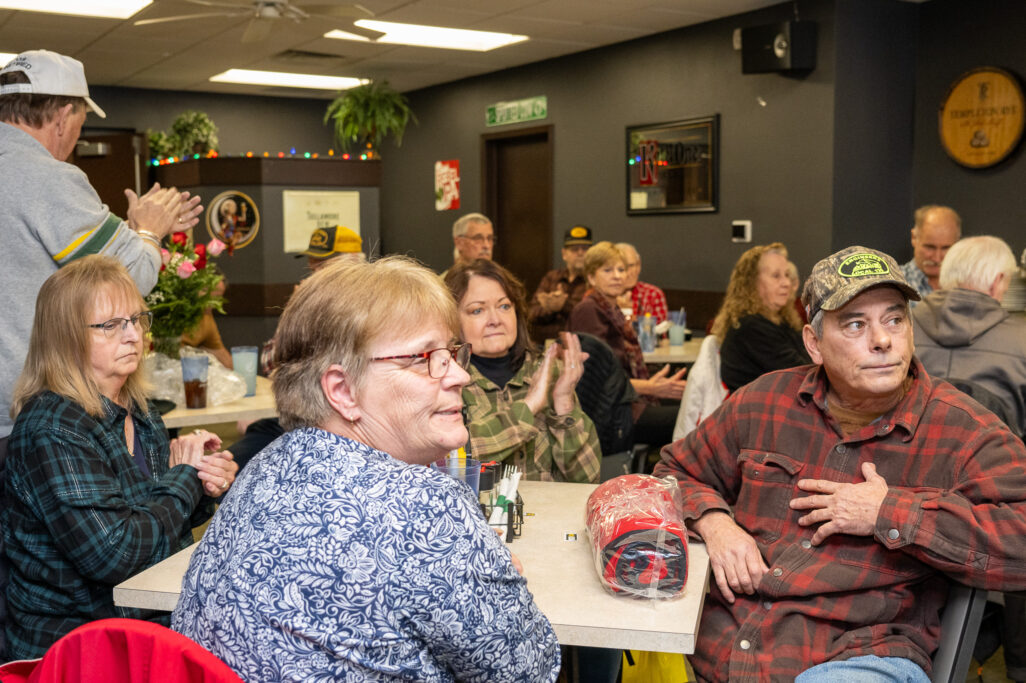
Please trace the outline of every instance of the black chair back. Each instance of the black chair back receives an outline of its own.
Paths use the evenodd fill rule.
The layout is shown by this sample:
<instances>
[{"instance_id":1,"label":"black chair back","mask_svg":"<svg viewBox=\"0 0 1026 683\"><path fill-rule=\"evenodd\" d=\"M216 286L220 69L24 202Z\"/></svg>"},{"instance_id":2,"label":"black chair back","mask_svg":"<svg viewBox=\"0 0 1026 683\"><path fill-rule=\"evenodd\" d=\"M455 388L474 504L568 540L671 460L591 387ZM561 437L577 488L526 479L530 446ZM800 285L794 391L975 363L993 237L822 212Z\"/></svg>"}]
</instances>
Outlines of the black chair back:
<instances>
[{"instance_id":1,"label":"black chair back","mask_svg":"<svg viewBox=\"0 0 1026 683\"><path fill-rule=\"evenodd\" d=\"M1004 401L992 392L981 385L973 381L954 378L941 378L948 382L983 406L983 407L992 412L1001 420L1015 431L1010 418L1010 412Z\"/></svg>"},{"instance_id":2,"label":"black chair back","mask_svg":"<svg viewBox=\"0 0 1026 683\"><path fill-rule=\"evenodd\" d=\"M586 333L577 333L583 350L589 354L582 376L576 388L576 392L584 411L595 424L603 454L609 455L630 451L633 445L633 423L632 404L637 397L627 374L611 349L602 339Z\"/></svg>"}]
</instances>

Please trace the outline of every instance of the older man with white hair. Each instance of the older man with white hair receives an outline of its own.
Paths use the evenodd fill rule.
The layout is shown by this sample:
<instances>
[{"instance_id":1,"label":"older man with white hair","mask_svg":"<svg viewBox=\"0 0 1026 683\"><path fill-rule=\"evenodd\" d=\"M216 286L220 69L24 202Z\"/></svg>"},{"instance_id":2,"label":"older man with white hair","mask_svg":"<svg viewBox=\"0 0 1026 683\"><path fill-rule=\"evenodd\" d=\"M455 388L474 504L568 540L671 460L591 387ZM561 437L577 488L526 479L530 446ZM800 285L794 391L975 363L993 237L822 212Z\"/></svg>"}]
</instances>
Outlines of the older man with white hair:
<instances>
[{"instance_id":1,"label":"older man with white hair","mask_svg":"<svg viewBox=\"0 0 1026 683\"><path fill-rule=\"evenodd\" d=\"M480 213L473 213L462 216L453 223L454 263L469 262L479 258L491 259L494 245L494 229L491 220L486 216Z\"/></svg>"},{"instance_id":2,"label":"older man with white hair","mask_svg":"<svg viewBox=\"0 0 1026 683\"><path fill-rule=\"evenodd\" d=\"M1009 246L999 238L990 235L964 238L950 249L940 269L940 290L929 295L912 311L918 356L928 371L936 375L975 382L1002 400L1008 410L1011 428L1021 435L1026 432L1026 319L1010 315L1000 304L1017 270L1016 260Z\"/></svg>"},{"instance_id":3,"label":"older man with white hair","mask_svg":"<svg viewBox=\"0 0 1026 683\"><path fill-rule=\"evenodd\" d=\"M1021 435L1026 432L1026 319L1011 315L1000 306L1012 278L1017 276L1017 264L1011 248L1001 239L991 236L976 236L963 239L951 246L940 268L940 289L925 298L912 314L918 356L929 373L953 379L971 381L994 394L1005 406L1010 428ZM1026 599L1017 594L1006 594L1003 614L1002 635L1005 662L1008 678L1018 681L1026 680Z\"/></svg>"}]
</instances>

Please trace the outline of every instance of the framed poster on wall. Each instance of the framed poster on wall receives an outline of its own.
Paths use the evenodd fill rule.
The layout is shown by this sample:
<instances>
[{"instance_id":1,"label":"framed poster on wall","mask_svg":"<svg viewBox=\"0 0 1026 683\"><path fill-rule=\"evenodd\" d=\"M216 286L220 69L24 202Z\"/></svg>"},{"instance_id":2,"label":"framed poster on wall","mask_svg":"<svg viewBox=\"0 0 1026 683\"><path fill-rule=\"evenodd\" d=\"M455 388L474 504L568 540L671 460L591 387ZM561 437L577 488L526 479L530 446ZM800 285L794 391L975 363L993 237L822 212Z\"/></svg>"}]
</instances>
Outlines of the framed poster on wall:
<instances>
[{"instance_id":1,"label":"framed poster on wall","mask_svg":"<svg viewBox=\"0 0 1026 683\"><path fill-rule=\"evenodd\" d=\"M284 237L284 252L289 253L299 253L306 249L313 232L319 228L327 228L341 225L360 234L360 197L358 191L328 191L284 190L282 194Z\"/></svg>"},{"instance_id":2,"label":"framed poster on wall","mask_svg":"<svg viewBox=\"0 0 1026 683\"><path fill-rule=\"evenodd\" d=\"M696 212L714 212L718 210L719 114L710 116L663 123L626 127L627 214L632 215Z\"/></svg>"}]
</instances>

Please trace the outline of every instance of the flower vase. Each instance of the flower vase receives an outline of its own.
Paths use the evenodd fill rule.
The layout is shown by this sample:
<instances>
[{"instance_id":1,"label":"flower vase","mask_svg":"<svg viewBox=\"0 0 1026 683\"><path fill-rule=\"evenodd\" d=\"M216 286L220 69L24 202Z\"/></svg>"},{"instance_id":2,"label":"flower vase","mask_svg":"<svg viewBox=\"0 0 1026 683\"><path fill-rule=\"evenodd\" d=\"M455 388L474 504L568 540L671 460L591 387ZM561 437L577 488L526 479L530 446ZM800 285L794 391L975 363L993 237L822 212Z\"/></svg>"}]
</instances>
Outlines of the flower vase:
<instances>
[{"instance_id":1,"label":"flower vase","mask_svg":"<svg viewBox=\"0 0 1026 683\"><path fill-rule=\"evenodd\" d=\"M152 344L154 352L160 353L172 359L180 359L181 336L173 336L171 337L153 337Z\"/></svg>"}]
</instances>

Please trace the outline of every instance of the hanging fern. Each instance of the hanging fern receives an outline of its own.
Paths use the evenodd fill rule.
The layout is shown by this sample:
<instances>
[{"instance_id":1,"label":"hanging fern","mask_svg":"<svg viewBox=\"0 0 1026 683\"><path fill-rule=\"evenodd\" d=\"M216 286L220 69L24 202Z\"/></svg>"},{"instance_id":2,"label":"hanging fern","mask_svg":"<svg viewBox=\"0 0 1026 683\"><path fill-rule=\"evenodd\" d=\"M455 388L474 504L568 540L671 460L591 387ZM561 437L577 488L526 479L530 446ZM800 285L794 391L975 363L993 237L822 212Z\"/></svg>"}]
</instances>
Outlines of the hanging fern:
<instances>
[{"instance_id":1,"label":"hanging fern","mask_svg":"<svg viewBox=\"0 0 1026 683\"><path fill-rule=\"evenodd\" d=\"M393 136L397 146L401 145L403 134L409 121L418 122L409 106L407 98L385 82L372 82L345 91L329 104L324 117L324 123L333 122L335 138L342 150L349 151L353 145L367 143L377 151L386 137Z\"/></svg>"}]
</instances>

